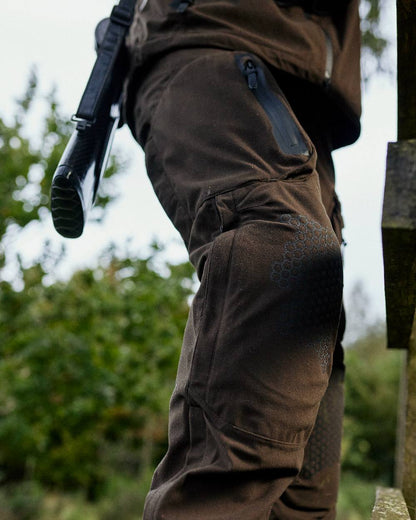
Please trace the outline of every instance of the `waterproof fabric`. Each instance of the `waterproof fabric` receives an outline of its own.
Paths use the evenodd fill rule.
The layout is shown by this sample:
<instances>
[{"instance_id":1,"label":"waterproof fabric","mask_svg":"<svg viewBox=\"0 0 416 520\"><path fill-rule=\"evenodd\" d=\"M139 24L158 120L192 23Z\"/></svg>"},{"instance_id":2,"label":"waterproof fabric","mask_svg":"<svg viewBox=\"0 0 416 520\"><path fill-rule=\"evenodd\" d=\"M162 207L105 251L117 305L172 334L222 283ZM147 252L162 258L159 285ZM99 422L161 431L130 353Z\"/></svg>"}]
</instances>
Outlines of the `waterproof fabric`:
<instances>
[{"instance_id":1,"label":"waterproof fabric","mask_svg":"<svg viewBox=\"0 0 416 520\"><path fill-rule=\"evenodd\" d=\"M201 282L190 311L170 410L169 449L155 473L145 507L144 519L249 520L335 518L343 401L342 390L343 368L340 335L342 288L341 234L342 218L334 187L330 122L321 117L321 107L299 101L296 117L270 68L254 53L207 48L175 50L156 61L137 86L130 120L134 122L133 133L145 150L148 173L163 207L182 236ZM283 80L288 89L291 80Z\"/></svg>"},{"instance_id":2,"label":"waterproof fabric","mask_svg":"<svg viewBox=\"0 0 416 520\"><path fill-rule=\"evenodd\" d=\"M254 53L270 66L285 74L314 86L308 89L311 103L319 103L323 114L332 121L327 131L331 132L333 148L343 146L354 141L359 136L360 94L360 31L358 11L359 0L335 1L339 7L332 15L323 16L283 2L272 0L142 0L137 3L135 16L127 42L131 56L132 66L129 91L133 95L128 99L127 116L133 111L134 93L147 67L152 67L159 58L168 52L199 47L239 50ZM331 3L318 1L312 3L318 5Z\"/></svg>"}]
</instances>

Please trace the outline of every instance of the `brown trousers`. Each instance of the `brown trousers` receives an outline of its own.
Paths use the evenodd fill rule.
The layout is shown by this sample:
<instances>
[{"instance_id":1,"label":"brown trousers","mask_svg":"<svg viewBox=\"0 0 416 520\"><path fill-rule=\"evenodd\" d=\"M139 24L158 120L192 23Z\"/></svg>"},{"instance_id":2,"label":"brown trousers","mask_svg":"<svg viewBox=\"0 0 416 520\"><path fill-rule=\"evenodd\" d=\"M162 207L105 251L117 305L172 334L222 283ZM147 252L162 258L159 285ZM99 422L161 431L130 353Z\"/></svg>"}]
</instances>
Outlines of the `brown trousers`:
<instances>
[{"instance_id":1,"label":"brown trousers","mask_svg":"<svg viewBox=\"0 0 416 520\"><path fill-rule=\"evenodd\" d=\"M297 91L282 77L288 97L284 96L274 76L257 57L249 54L215 49L193 49L174 52L159 60L146 75L135 93L134 134L145 150L148 172L159 200L182 236L202 282L190 310L175 387L171 401L168 452L156 470L145 508L144 519L197 520L335 519L343 402L342 385L343 374L342 351L338 338L342 294L341 215L334 189L334 175L329 134L319 108L308 100L308 90ZM297 119L286 97L298 106Z\"/></svg>"}]
</instances>

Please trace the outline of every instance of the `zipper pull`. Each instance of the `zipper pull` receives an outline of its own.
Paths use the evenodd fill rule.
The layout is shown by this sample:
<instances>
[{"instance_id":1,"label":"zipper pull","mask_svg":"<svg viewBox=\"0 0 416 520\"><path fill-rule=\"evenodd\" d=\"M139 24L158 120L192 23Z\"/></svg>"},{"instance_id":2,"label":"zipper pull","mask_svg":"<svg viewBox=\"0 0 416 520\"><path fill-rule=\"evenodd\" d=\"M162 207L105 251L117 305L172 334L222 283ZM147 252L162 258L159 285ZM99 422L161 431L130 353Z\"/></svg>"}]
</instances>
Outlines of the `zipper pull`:
<instances>
[{"instance_id":1,"label":"zipper pull","mask_svg":"<svg viewBox=\"0 0 416 520\"><path fill-rule=\"evenodd\" d=\"M257 70L255 65L252 60L247 60L244 65L244 74L246 75L248 86L250 90L254 90L257 89L258 84L257 79Z\"/></svg>"}]
</instances>

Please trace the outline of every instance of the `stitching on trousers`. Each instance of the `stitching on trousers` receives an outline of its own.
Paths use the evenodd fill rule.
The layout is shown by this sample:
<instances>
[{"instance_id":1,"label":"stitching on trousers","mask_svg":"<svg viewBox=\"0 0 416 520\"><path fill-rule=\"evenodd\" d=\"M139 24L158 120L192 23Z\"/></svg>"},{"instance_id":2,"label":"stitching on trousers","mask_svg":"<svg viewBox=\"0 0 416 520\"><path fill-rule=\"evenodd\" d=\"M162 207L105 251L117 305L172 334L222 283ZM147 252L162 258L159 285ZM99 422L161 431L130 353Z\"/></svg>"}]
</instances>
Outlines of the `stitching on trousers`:
<instances>
[{"instance_id":1,"label":"stitching on trousers","mask_svg":"<svg viewBox=\"0 0 416 520\"><path fill-rule=\"evenodd\" d=\"M231 429L232 431L237 432L251 438L254 438L264 443L269 444L278 445L295 450L301 449L305 447L308 441L300 442L300 443L284 441L272 438L246 430L242 428L229 423L216 414L207 404L203 399L197 396L190 390L189 394L191 398L190 402L194 405L198 406L202 409L209 420L213 423L215 427L222 431L226 432L227 429Z\"/></svg>"},{"instance_id":2,"label":"stitching on trousers","mask_svg":"<svg viewBox=\"0 0 416 520\"><path fill-rule=\"evenodd\" d=\"M186 386L186 394L188 398L188 402L192 403L191 395L192 393L190 388L192 384L194 369L194 362L198 352L200 334L205 316L205 308L208 295L209 282L212 275L212 265L215 246L217 240L224 235L221 235L215 239L211 248L207 276L207 281L204 295L203 310L201 313L201 318L193 351L192 358L188 380ZM215 346L212 346L208 372L210 374L214 356ZM231 255L236 233L234 234L228 257L227 266L227 271L228 271ZM215 335L214 345L216 345L218 335L221 324L220 322ZM225 298L221 299L223 303L222 308L225 304ZM205 388L205 394L208 389L208 383Z\"/></svg>"},{"instance_id":3,"label":"stitching on trousers","mask_svg":"<svg viewBox=\"0 0 416 520\"><path fill-rule=\"evenodd\" d=\"M208 389L209 389L212 376L212 366L215 356L217 348L217 342L220 331L222 329L224 312L223 311L225 304L226 300L226 296L228 292L230 283L230 278L231 277L227 276L227 284L225 288L224 295L222 299L221 318L216 333L215 339L211 350L211 354L209 364L208 375L208 381L205 388L205 399L208 400ZM235 240L238 233L238 228L237 230L229 231L233 233L232 240L229 249L227 260L226 273L228 273L230 268L230 264L234 247Z\"/></svg>"}]
</instances>

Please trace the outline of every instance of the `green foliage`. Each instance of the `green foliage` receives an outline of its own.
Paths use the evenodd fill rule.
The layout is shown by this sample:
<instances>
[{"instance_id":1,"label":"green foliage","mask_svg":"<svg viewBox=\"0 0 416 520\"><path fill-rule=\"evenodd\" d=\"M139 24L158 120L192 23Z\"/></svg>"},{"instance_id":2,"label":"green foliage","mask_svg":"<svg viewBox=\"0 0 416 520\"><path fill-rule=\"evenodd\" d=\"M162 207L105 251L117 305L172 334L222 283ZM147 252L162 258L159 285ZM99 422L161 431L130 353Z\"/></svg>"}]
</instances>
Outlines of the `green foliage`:
<instances>
[{"instance_id":1,"label":"green foliage","mask_svg":"<svg viewBox=\"0 0 416 520\"><path fill-rule=\"evenodd\" d=\"M366 330L359 327L360 333L354 343L346 349L345 411L341 479L337 519L342 520L367 520L374 504L376 485L393 486L396 438L396 419L399 401L399 384L404 353L399 351L390 351L386 349L385 332L381 325L367 325ZM365 307L369 305L362 287L357 286L354 292L354 306L353 313L365 320Z\"/></svg>"},{"instance_id":2,"label":"green foliage","mask_svg":"<svg viewBox=\"0 0 416 520\"><path fill-rule=\"evenodd\" d=\"M188 265L170 266L170 277L164 278L152 268L153 257L146 259L120 259L110 252L97 269L76 272L68 282L45 286L42 282L45 272L39 263L23 271L24 290L17 293L9 283L0 282L0 310L3 326L0 332L2 355L0 366L0 464L5 479L21 478L27 475L43 483L64 489L81 487L93 494L105 479L107 453L116 444L121 444L136 463L135 471L144 463L154 463L166 441L167 402L173 386L182 334L188 310L187 298L191 291L191 270Z\"/></svg>"},{"instance_id":3,"label":"green foliage","mask_svg":"<svg viewBox=\"0 0 416 520\"><path fill-rule=\"evenodd\" d=\"M346 364L347 368L346 385L346 402L344 426L343 455L343 469L347 472L352 472L369 481L377 481L386 485L393 485L395 450L396 426L400 376L403 359L403 353L398 351L387 351L385 344L384 332L379 326L369 330L365 336L358 339L354 345L346 350Z\"/></svg>"},{"instance_id":4,"label":"green foliage","mask_svg":"<svg viewBox=\"0 0 416 520\"><path fill-rule=\"evenodd\" d=\"M361 0L361 28L362 50L363 78L367 80L376 72L390 72L391 66L384 60L389 43L386 37L382 21L383 14L386 4L386 0Z\"/></svg>"},{"instance_id":5,"label":"green foliage","mask_svg":"<svg viewBox=\"0 0 416 520\"><path fill-rule=\"evenodd\" d=\"M48 197L46 193L46 184L44 172L46 167L45 159L47 159L49 154L44 148L43 141L37 148L32 146L29 139L23 136L22 128L29 112L36 92L36 77L32 72L27 89L23 97L17 104L17 110L14 120L11 125L7 125L4 120L0 118L0 167L2 173L0 177L0 238L3 237L9 225L14 223L21 227L35 219L39 218L38 210L48 204ZM64 127L62 133L64 138L67 132ZM41 133L45 136L45 130Z\"/></svg>"},{"instance_id":6,"label":"green foliage","mask_svg":"<svg viewBox=\"0 0 416 520\"><path fill-rule=\"evenodd\" d=\"M21 482L17 485L12 485L4 486L0 491L0 518L3 520L31 520L38 517L41 510L44 497L44 493L38 483L30 481Z\"/></svg>"},{"instance_id":7,"label":"green foliage","mask_svg":"<svg viewBox=\"0 0 416 520\"><path fill-rule=\"evenodd\" d=\"M382 35L381 23L380 22L385 1L381 0L362 0L361 7L362 5L362 20L361 24L362 36L362 44L364 48L369 50L379 58L387 45L387 40Z\"/></svg>"},{"instance_id":8,"label":"green foliage","mask_svg":"<svg viewBox=\"0 0 416 520\"><path fill-rule=\"evenodd\" d=\"M192 291L192 270L189 264L163 267L168 276L162 276L155 266L158 253L156 246L148 259L119 258L111 248L101 257L98 267L73 273L68 282L45 283L61 258L51 253L46 245L43 258L26 267L19 263L23 290L0 278L0 346L0 481L12 499L12 483L27 479L61 490L82 489L91 498L106 487L113 474L140 476L153 466L165 450L167 439L167 408L174 381L183 330L188 310L187 300ZM29 222L49 217L49 193L51 179L73 127L60 115L54 91L44 101L39 94L37 76L32 72L25 92L16 105L16 113L11 123L0 118L0 244L4 244L4 236L15 237ZM44 111L40 135L27 135L40 108ZM113 198L113 188L107 180L98 203L102 207ZM111 176L120 170L120 162L112 159L107 175ZM15 504L21 499L17 488L16 497L8 505L8 514L15 515ZM119 498L129 504L131 499ZM6 263L3 256L0 268Z\"/></svg>"},{"instance_id":9,"label":"green foliage","mask_svg":"<svg viewBox=\"0 0 416 520\"><path fill-rule=\"evenodd\" d=\"M337 508L337 520L368 520L374 504L376 491L376 484L354 473L344 471L341 475L340 487Z\"/></svg>"},{"instance_id":10,"label":"green foliage","mask_svg":"<svg viewBox=\"0 0 416 520\"><path fill-rule=\"evenodd\" d=\"M149 467L147 472L143 474L139 483L125 478L114 478L110 481L105 494L105 499L102 500L98 507L100 511L100 520L119 520L121 517L124 520L141 520L145 499L150 487L151 478L153 473L153 467Z\"/></svg>"}]
</instances>

